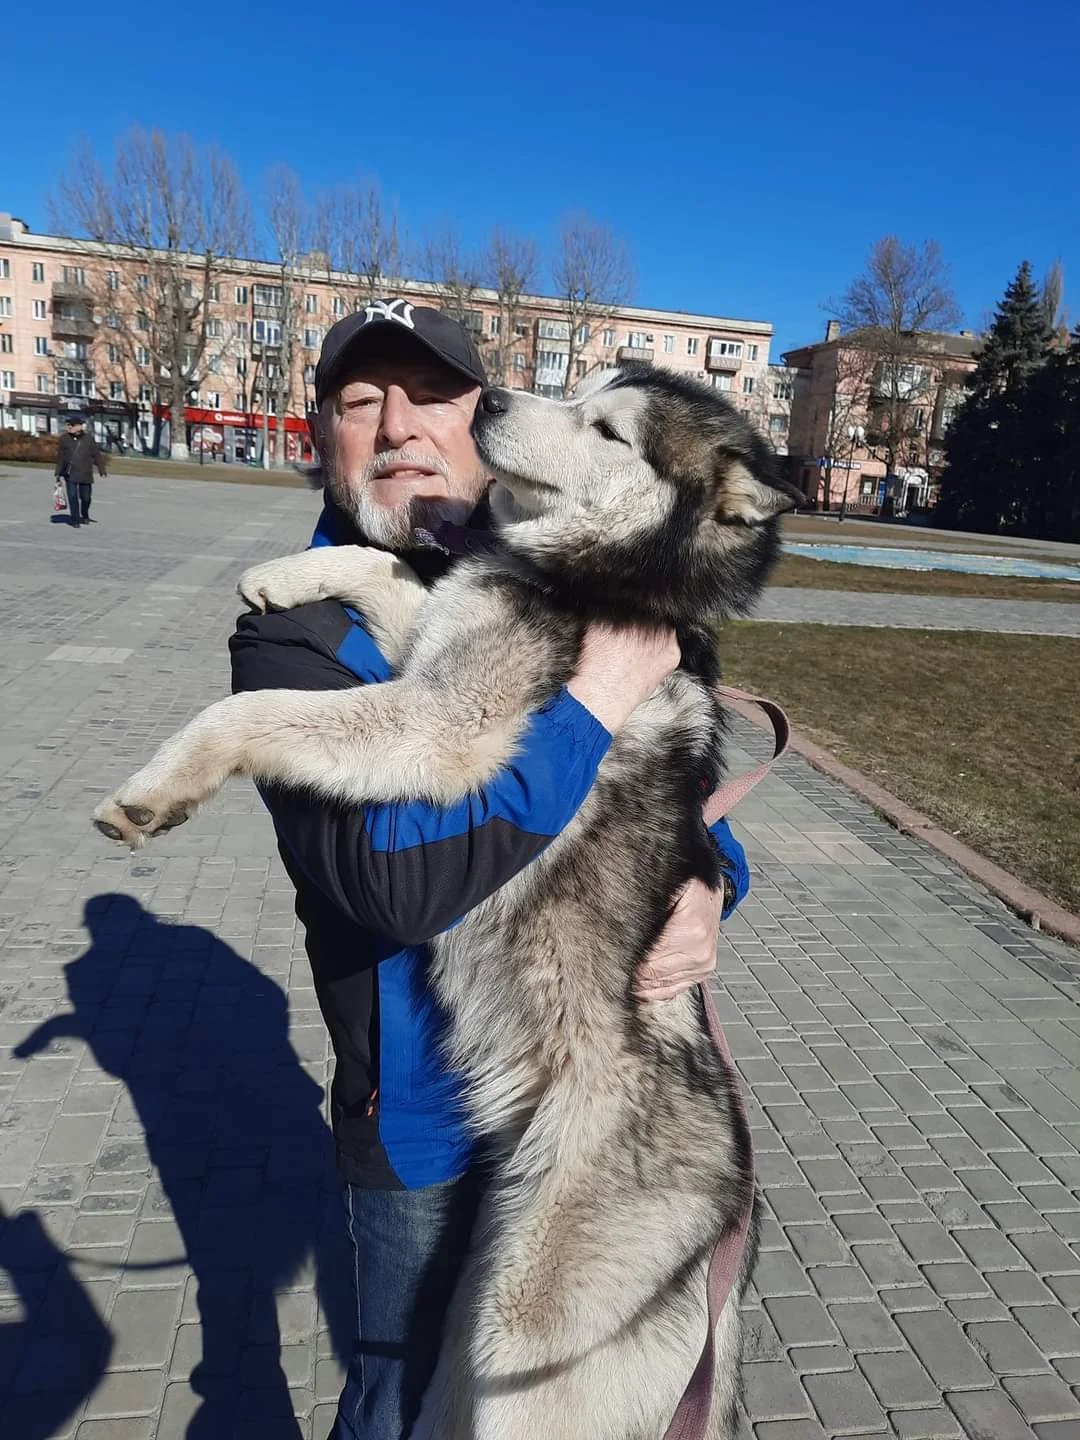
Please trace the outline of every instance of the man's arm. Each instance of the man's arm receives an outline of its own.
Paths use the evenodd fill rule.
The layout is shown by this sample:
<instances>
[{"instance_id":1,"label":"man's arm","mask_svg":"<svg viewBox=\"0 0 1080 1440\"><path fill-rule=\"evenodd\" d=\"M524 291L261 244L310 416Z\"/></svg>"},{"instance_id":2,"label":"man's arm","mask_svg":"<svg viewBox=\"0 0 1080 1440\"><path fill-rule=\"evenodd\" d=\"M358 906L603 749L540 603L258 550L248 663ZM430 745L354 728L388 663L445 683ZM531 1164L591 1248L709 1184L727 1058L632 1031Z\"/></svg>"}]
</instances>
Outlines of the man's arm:
<instances>
[{"instance_id":1,"label":"man's arm","mask_svg":"<svg viewBox=\"0 0 1080 1440\"><path fill-rule=\"evenodd\" d=\"M444 930L531 862L571 820L591 787L612 739L608 730L572 695L564 691L532 717L515 758L487 787L447 808L414 801L350 808L292 790L268 789L263 793L284 850L298 869L356 923L404 943L419 943ZM231 643L234 692L267 689L339 689L355 687L358 676L338 660L331 645L308 622L325 608L312 606L288 613L242 617ZM373 680L379 658L373 647Z\"/></svg>"},{"instance_id":2,"label":"man's arm","mask_svg":"<svg viewBox=\"0 0 1080 1440\"><path fill-rule=\"evenodd\" d=\"M91 453L92 462L98 471L101 478L106 478L106 463L104 454L96 440L91 440L92 454Z\"/></svg>"}]
</instances>

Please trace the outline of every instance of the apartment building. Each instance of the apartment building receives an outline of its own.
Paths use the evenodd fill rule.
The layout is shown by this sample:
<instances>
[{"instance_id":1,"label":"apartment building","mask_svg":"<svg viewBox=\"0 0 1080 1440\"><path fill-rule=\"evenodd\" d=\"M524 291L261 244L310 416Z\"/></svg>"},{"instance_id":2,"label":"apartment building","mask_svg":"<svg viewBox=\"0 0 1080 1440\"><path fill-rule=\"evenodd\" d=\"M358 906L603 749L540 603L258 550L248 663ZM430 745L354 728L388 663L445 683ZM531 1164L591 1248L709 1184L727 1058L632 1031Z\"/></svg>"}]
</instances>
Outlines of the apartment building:
<instances>
[{"instance_id":1,"label":"apartment building","mask_svg":"<svg viewBox=\"0 0 1080 1440\"><path fill-rule=\"evenodd\" d=\"M154 328L155 257L140 259L91 242L34 233L20 220L0 212L0 425L44 433L60 429L63 415L76 406L89 414L99 435L149 450L170 422L168 370L149 341ZM308 455L306 414L314 399L314 370L323 337L332 323L370 299L356 277L329 270L321 257L311 256L287 273L271 262L231 259L217 264L205 298L203 260L195 255L184 260L183 293L200 301L201 358L185 411L185 434L192 447L233 459L256 459L267 442L289 461ZM641 307L617 307L579 326L574 337L556 299L532 294L511 305L494 291L476 288L463 297L426 282L407 280L393 286L392 295L453 311L475 336L492 382L559 397L589 374L640 359L692 377L728 395L739 408L756 418L769 368L772 327L769 322Z\"/></svg>"},{"instance_id":2,"label":"apartment building","mask_svg":"<svg viewBox=\"0 0 1080 1440\"><path fill-rule=\"evenodd\" d=\"M788 477L820 508L886 509L901 513L931 504L944 460L944 436L963 397L965 377L974 368L977 338L973 332L921 334L913 338L909 352L887 359L841 335L837 322L830 321L823 341L784 353L782 370L790 371L792 400L788 438ZM898 461L894 473L888 472L885 433L890 426L898 427Z\"/></svg>"}]
</instances>

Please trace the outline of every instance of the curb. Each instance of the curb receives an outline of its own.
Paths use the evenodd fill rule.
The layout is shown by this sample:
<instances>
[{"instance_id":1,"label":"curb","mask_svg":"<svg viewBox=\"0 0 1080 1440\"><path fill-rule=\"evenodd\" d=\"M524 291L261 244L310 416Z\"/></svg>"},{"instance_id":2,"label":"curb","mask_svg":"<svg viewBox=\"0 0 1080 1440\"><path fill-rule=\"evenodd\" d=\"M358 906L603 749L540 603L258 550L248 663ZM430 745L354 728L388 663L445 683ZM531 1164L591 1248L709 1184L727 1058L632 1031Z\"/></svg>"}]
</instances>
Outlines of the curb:
<instances>
[{"instance_id":1,"label":"curb","mask_svg":"<svg viewBox=\"0 0 1080 1440\"><path fill-rule=\"evenodd\" d=\"M919 839L950 860L994 894L1037 931L1045 931L1080 947L1080 918L978 853L938 826L930 819L859 771L847 765L793 728L789 748L807 761L814 769L839 782L869 804L900 831ZM754 705L726 698L724 704L761 729L772 733L771 726Z\"/></svg>"}]
</instances>

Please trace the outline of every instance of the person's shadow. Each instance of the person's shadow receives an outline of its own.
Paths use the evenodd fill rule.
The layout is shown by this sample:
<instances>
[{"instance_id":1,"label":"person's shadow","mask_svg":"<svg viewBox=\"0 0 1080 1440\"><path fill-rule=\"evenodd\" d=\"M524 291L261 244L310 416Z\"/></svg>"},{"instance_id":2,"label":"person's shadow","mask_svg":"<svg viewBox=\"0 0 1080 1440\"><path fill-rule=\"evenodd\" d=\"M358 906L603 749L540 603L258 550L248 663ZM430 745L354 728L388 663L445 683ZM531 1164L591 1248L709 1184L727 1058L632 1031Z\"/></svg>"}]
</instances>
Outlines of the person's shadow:
<instances>
[{"instance_id":1,"label":"person's shadow","mask_svg":"<svg viewBox=\"0 0 1080 1440\"><path fill-rule=\"evenodd\" d=\"M112 1336L71 1268L69 1260L55 1247L34 1210L24 1210L10 1217L0 1207L0 1272L5 1272L23 1313L19 1319L0 1324L0 1393L10 1397L3 1409L2 1432L26 1440L51 1440L101 1381L112 1349Z\"/></svg>"},{"instance_id":2,"label":"person's shadow","mask_svg":"<svg viewBox=\"0 0 1080 1440\"><path fill-rule=\"evenodd\" d=\"M322 1089L303 1069L288 1037L286 996L279 986L207 929L164 923L129 896L107 893L86 902L84 919L92 937L90 949L64 967L73 1011L48 1020L15 1049L20 1058L40 1053L54 1038L76 1037L88 1043L100 1067L125 1082L180 1236L180 1244L197 1279L202 1354L189 1382L202 1401L187 1430L188 1440L231 1440L239 1420L263 1419L273 1435L298 1434L282 1359L276 1292L293 1284L299 1287L291 1323L300 1338L314 1329L305 1279L311 1273L336 1355L345 1361L354 1341L347 1282L350 1269L343 1217L337 1212L331 1135L321 1112ZM167 1268L175 1257L131 1258L139 1269Z\"/></svg>"}]
</instances>

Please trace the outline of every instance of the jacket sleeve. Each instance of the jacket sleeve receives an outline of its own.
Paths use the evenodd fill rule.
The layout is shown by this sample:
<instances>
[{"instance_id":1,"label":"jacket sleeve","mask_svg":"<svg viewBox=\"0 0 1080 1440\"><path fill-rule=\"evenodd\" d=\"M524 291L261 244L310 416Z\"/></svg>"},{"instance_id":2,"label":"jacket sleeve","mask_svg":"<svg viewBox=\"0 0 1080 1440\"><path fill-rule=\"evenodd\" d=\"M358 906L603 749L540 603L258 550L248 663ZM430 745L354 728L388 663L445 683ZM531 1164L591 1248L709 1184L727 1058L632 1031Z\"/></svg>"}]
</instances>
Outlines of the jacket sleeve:
<instances>
[{"instance_id":1,"label":"jacket sleeve","mask_svg":"<svg viewBox=\"0 0 1080 1440\"><path fill-rule=\"evenodd\" d=\"M531 862L566 827L588 794L612 738L591 714L564 690L531 718L514 758L485 788L445 808L418 801L351 806L276 787L263 789L285 859L354 922L403 944L417 944L446 929ZM305 642L303 629L287 614L242 617L231 643L234 692L270 688L338 689L355 687L358 678L331 653Z\"/></svg>"},{"instance_id":2,"label":"jacket sleeve","mask_svg":"<svg viewBox=\"0 0 1080 1440\"><path fill-rule=\"evenodd\" d=\"M65 447L66 436L61 436L59 440L57 452L57 459L54 474L54 479L60 479L62 476L66 458Z\"/></svg>"},{"instance_id":3,"label":"jacket sleeve","mask_svg":"<svg viewBox=\"0 0 1080 1440\"><path fill-rule=\"evenodd\" d=\"M93 464L97 469L100 476L105 479L107 473L105 456L95 439L92 443L91 459Z\"/></svg>"},{"instance_id":4,"label":"jacket sleeve","mask_svg":"<svg viewBox=\"0 0 1080 1440\"><path fill-rule=\"evenodd\" d=\"M734 836L726 819L722 818L708 828L717 849L723 874L731 886L726 891L721 919L727 919L734 911L748 892L750 887L749 867L743 846Z\"/></svg>"}]
</instances>

